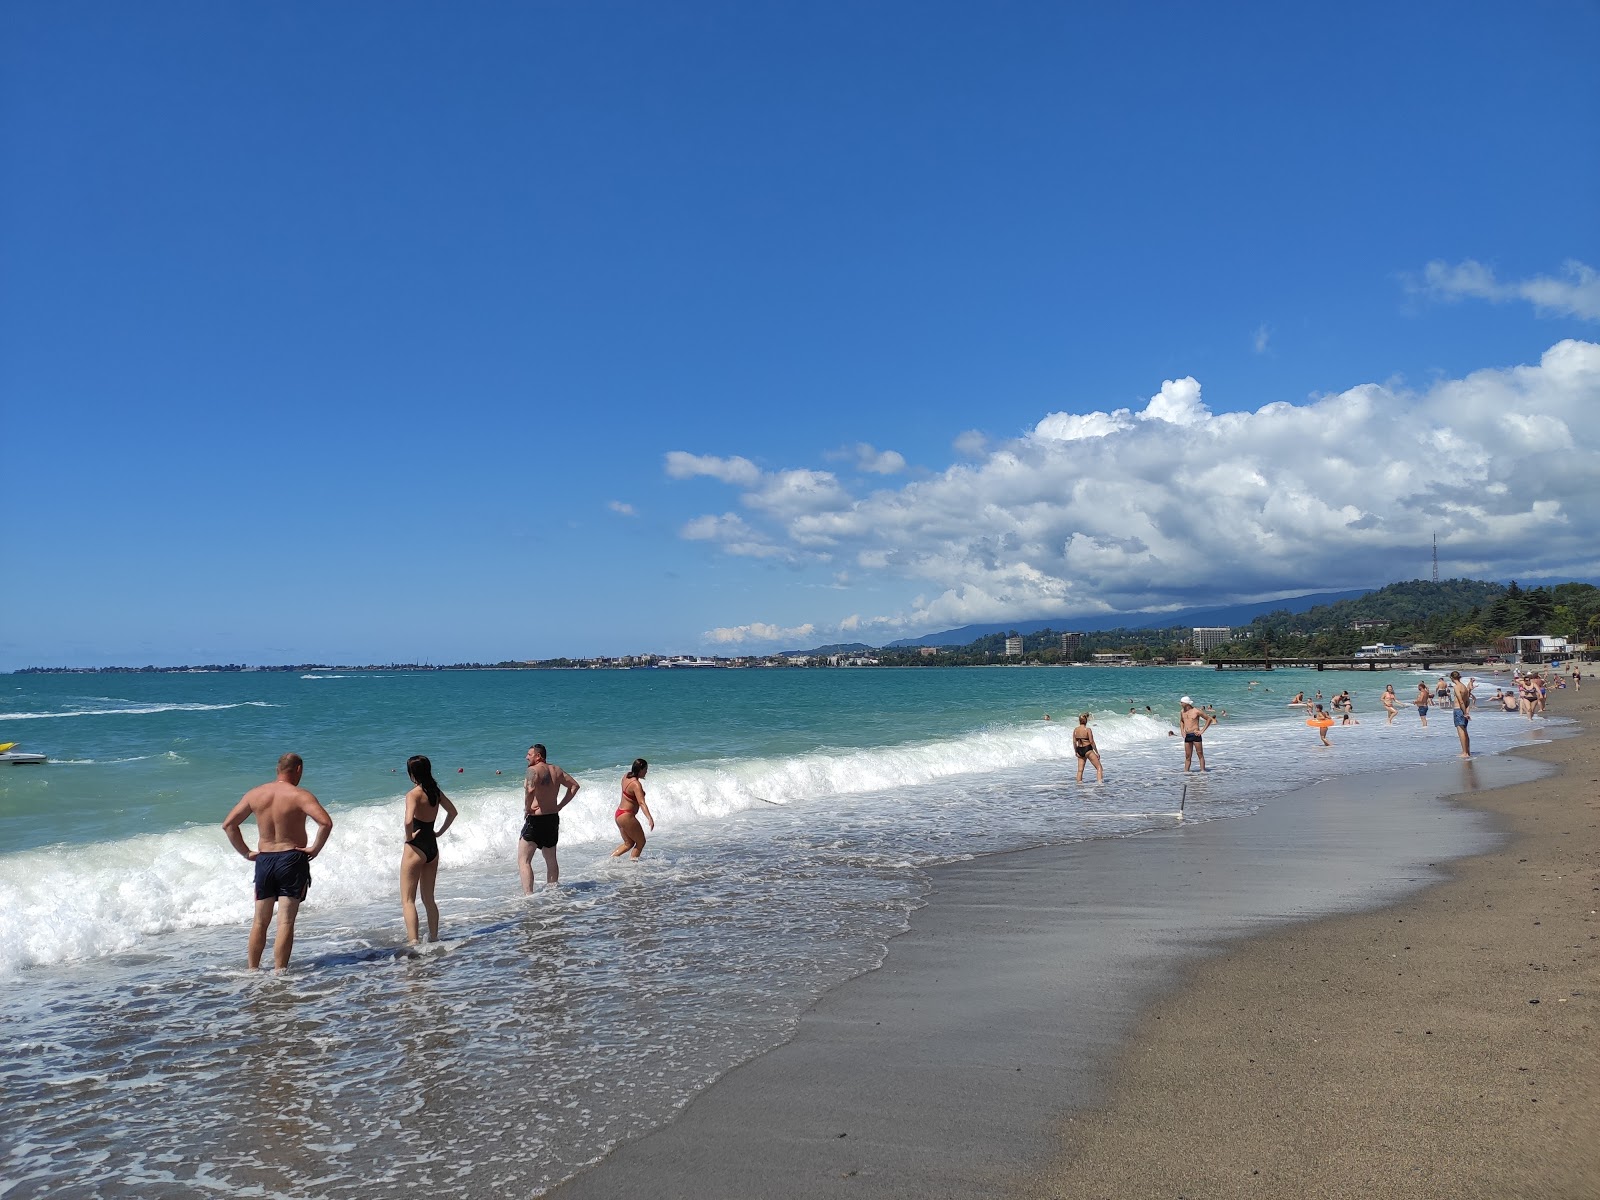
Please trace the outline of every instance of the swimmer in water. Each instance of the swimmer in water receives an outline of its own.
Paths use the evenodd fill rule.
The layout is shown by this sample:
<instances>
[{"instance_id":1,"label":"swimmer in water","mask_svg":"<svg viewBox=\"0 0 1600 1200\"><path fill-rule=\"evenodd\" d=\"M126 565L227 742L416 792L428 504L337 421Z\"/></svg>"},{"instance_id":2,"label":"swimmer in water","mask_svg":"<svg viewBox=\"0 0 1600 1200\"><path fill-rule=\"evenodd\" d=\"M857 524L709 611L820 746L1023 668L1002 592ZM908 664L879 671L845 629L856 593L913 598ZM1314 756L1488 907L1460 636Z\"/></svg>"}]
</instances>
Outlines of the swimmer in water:
<instances>
[{"instance_id":1,"label":"swimmer in water","mask_svg":"<svg viewBox=\"0 0 1600 1200\"><path fill-rule=\"evenodd\" d=\"M1090 713L1081 713L1072 734L1074 750L1077 757L1077 782L1083 782L1085 762L1092 763L1096 771L1097 777L1096 782L1103 782L1103 769L1093 731L1089 728Z\"/></svg>"},{"instance_id":2,"label":"swimmer in water","mask_svg":"<svg viewBox=\"0 0 1600 1200\"><path fill-rule=\"evenodd\" d=\"M646 844L646 836L637 816L641 811L654 832L654 822L646 801L643 782L648 770L648 762L642 758L636 758L621 782L621 801L614 815L623 842L612 853L611 857L619 857L627 854L633 859L638 859Z\"/></svg>"},{"instance_id":3,"label":"swimmer in water","mask_svg":"<svg viewBox=\"0 0 1600 1200\"><path fill-rule=\"evenodd\" d=\"M434 893L439 864L437 838L443 836L457 816L457 809L434 779L430 761L426 756L414 755L407 762L408 775L415 785L405 796L403 819L404 842L400 871L402 912L409 944L416 945L421 941L416 902L419 890L428 920L428 942L438 942L440 918ZM433 826L442 810L445 814L444 823L436 830Z\"/></svg>"},{"instance_id":4,"label":"swimmer in water","mask_svg":"<svg viewBox=\"0 0 1600 1200\"><path fill-rule=\"evenodd\" d=\"M1314 705L1313 711L1307 722L1317 728L1321 742L1325 746L1333 746L1327 736L1327 728L1332 725L1332 718L1324 709L1322 704L1318 703Z\"/></svg>"},{"instance_id":5,"label":"swimmer in water","mask_svg":"<svg viewBox=\"0 0 1600 1200\"><path fill-rule=\"evenodd\" d=\"M247 965L252 971L259 967L275 908L278 923L274 945L274 970L281 974L287 967L293 947L298 908L306 898L311 881L310 863L322 850L333 828L333 820L313 794L299 786L303 773L303 759L296 753L286 753L278 759L276 781L260 785L247 792L225 819L222 827L231 845L242 856L255 863L255 911L247 946ZM246 818L255 817L258 849L252 851L242 837L241 826ZM317 825L316 835L308 848L305 829L308 819Z\"/></svg>"}]
</instances>

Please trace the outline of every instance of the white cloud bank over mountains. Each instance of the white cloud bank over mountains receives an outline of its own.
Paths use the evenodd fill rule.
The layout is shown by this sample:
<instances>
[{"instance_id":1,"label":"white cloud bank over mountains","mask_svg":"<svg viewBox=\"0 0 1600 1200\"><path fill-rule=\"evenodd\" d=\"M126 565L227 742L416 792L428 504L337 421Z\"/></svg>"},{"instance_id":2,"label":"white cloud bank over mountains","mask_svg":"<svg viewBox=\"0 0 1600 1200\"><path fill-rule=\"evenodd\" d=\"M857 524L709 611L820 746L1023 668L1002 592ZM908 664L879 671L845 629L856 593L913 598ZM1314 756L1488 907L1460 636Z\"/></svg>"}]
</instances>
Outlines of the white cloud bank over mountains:
<instances>
[{"instance_id":1,"label":"white cloud bank over mountains","mask_svg":"<svg viewBox=\"0 0 1600 1200\"><path fill-rule=\"evenodd\" d=\"M665 466L672 477L710 476L740 489L740 512L701 516L684 526L683 537L718 542L727 553L849 570L852 581L900 579L923 591L901 612L850 615L827 629L889 635L974 622L1045 617L1088 619L1099 613L1225 602L1426 576L1435 532L1443 575L1484 577L1595 576L1600 568L1600 344L1568 339L1551 347L1536 365L1484 370L1417 390L1370 383L1301 404L1274 403L1252 412L1212 413L1195 378L1166 381L1141 411L1050 412L1022 437L989 443L965 434L959 450L971 459L906 483L855 494L830 471L760 469L749 459L670 453ZM708 632L710 640L729 643L799 636L801 631L756 623Z\"/></svg>"}]
</instances>

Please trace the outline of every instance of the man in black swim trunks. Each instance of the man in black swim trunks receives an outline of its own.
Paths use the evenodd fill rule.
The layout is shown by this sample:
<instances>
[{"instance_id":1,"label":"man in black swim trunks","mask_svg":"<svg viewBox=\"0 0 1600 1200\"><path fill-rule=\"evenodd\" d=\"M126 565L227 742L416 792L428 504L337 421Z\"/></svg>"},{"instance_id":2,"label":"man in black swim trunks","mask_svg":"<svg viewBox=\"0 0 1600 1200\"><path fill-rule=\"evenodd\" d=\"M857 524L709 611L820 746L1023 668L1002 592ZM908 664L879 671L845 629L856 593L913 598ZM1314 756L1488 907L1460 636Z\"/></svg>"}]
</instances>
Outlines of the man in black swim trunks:
<instances>
[{"instance_id":1,"label":"man in black swim trunks","mask_svg":"<svg viewBox=\"0 0 1600 1200\"><path fill-rule=\"evenodd\" d=\"M274 947L274 965L277 973L286 969L291 953L299 904L305 900L311 880L309 862L319 854L332 830L333 820L313 794L299 786L304 763L298 754L286 753L278 761L276 781L251 788L227 816L222 827L232 846L246 859L255 862L255 911L248 944L247 960L250 970L259 968L275 907L279 913ZM258 849L251 852L240 831L244 820L254 815L258 833ZM309 818L319 827L311 847L306 847L306 822Z\"/></svg>"},{"instance_id":2,"label":"man in black swim trunks","mask_svg":"<svg viewBox=\"0 0 1600 1200\"><path fill-rule=\"evenodd\" d=\"M577 781L561 768L546 761L546 747L536 743L528 750L526 758L528 765L524 781L525 819L518 843L518 864L524 894L532 894L534 882L532 857L535 847L541 851L547 867L547 882L553 884L560 880L556 849L559 837L559 812L574 798L580 787ZM564 787L565 793L558 797Z\"/></svg>"},{"instance_id":3,"label":"man in black swim trunks","mask_svg":"<svg viewBox=\"0 0 1600 1200\"><path fill-rule=\"evenodd\" d=\"M1190 697L1185 696L1180 699L1181 708L1179 725L1183 735L1185 772L1190 771L1192 759L1197 756L1200 771L1207 771L1202 740L1203 732L1217 719L1195 707Z\"/></svg>"}]
</instances>

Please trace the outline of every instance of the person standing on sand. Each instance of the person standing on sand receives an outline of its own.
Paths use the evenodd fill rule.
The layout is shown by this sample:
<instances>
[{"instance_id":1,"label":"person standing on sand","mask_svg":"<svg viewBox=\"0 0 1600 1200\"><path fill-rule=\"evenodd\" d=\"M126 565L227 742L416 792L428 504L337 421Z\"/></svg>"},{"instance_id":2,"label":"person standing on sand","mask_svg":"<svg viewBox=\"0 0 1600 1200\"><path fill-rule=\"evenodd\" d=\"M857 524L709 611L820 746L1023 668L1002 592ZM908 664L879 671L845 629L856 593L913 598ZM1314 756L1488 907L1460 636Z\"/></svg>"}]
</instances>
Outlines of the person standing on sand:
<instances>
[{"instance_id":1,"label":"person standing on sand","mask_svg":"<svg viewBox=\"0 0 1600 1200\"><path fill-rule=\"evenodd\" d=\"M1216 720L1195 707L1190 697L1184 695L1180 700L1181 707L1179 724L1184 744L1184 772L1190 771L1192 758L1198 757L1200 772L1206 772L1206 766L1202 738L1205 731Z\"/></svg>"},{"instance_id":2,"label":"person standing on sand","mask_svg":"<svg viewBox=\"0 0 1600 1200\"><path fill-rule=\"evenodd\" d=\"M296 753L286 753L278 759L276 780L250 789L222 822L222 830L239 855L255 863L255 910L247 948L248 969L259 969L275 907L278 913L273 966L279 974L286 969L292 952L298 907L305 900L311 880L310 863L326 845L334 821L314 795L299 785L303 772L303 759ZM257 850L250 851L240 828L249 816L255 816L258 836ZM313 843L307 849L305 823L309 819L319 827Z\"/></svg>"},{"instance_id":3,"label":"person standing on sand","mask_svg":"<svg viewBox=\"0 0 1600 1200\"><path fill-rule=\"evenodd\" d=\"M614 815L623 842L612 853L611 857L619 857L631 851L631 858L637 860L646 844L646 836L637 816L642 811L653 833L654 822L645 798L645 791L642 781L648 772L648 761L637 757L621 781L621 801Z\"/></svg>"},{"instance_id":4,"label":"person standing on sand","mask_svg":"<svg viewBox=\"0 0 1600 1200\"><path fill-rule=\"evenodd\" d=\"M546 748L541 744L533 744L526 754L527 767L524 783L525 820L518 843L518 867L524 894L533 893L534 875L532 857L535 847L542 853L547 869L547 882L552 885L559 881L557 846L559 838L559 811L572 801L581 785L561 768L546 761Z\"/></svg>"},{"instance_id":5,"label":"person standing on sand","mask_svg":"<svg viewBox=\"0 0 1600 1200\"><path fill-rule=\"evenodd\" d=\"M1077 760L1077 768L1076 781L1082 783L1086 762L1092 763L1097 773L1097 782L1103 782L1103 770L1093 731L1089 728L1090 713L1080 713L1078 723L1072 733L1073 745Z\"/></svg>"},{"instance_id":6,"label":"person standing on sand","mask_svg":"<svg viewBox=\"0 0 1600 1200\"><path fill-rule=\"evenodd\" d=\"M1461 758L1471 758L1468 724L1470 720L1469 710L1473 699L1473 683L1463 681L1459 671L1451 671L1451 676L1454 707L1454 722L1461 746Z\"/></svg>"},{"instance_id":7,"label":"person standing on sand","mask_svg":"<svg viewBox=\"0 0 1600 1200\"><path fill-rule=\"evenodd\" d=\"M1417 708L1422 727L1427 728L1427 716L1432 697L1428 686L1425 681L1419 681L1417 695L1413 702Z\"/></svg>"},{"instance_id":8,"label":"person standing on sand","mask_svg":"<svg viewBox=\"0 0 1600 1200\"><path fill-rule=\"evenodd\" d=\"M414 755L407 760L408 775L415 785L405 797L403 819L404 842L400 872L402 910L409 944L417 945L421 939L416 900L419 888L428 919L429 942L438 942L439 912L434 894L439 862L437 838L444 835L457 816L457 809L434 779L430 761L426 756ZM444 823L436 831L433 827L441 810L446 814Z\"/></svg>"}]
</instances>

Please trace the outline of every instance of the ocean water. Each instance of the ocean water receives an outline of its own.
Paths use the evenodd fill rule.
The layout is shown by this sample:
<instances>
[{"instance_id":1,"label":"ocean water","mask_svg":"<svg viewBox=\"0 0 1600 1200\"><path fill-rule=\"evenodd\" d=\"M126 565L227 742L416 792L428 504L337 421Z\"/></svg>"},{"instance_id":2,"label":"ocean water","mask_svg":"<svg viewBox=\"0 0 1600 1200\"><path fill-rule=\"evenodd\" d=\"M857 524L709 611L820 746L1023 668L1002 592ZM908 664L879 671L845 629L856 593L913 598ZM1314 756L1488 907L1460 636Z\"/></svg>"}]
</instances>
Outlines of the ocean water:
<instances>
[{"instance_id":1,"label":"ocean water","mask_svg":"<svg viewBox=\"0 0 1600 1200\"><path fill-rule=\"evenodd\" d=\"M294 1197L364 1195L415 1186L446 1196L534 1195L671 1113L727 1069L783 1040L822 991L878 963L927 890L926 867L970 855L1087 839L1128 837L1174 821L1236 818L1305 783L1453 758L1457 741L1447 712L1423 729L1411 707L1388 725L1377 700L1386 681L1406 698L1419 677L1405 673L1225 672L1171 668L916 669L0 676L0 738L52 756L45 768L0 768L0 1033L1 1195L130 1196L198 1191ZM290 748L306 758L305 780L337 820L299 920L293 968L281 978L242 969L253 870L222 838L220 818ZM405 758L425 752L462 815L441 843L442 945L406 955L397 893ZM521 897L515 865L523 752L535 740L584 785L562 818L562 886ZM658 827L639 863L610 859L620 776L635 755L652 761L647 784ZM1183 693L1228 713L1206 737L1209 772L1185 777L1173 726ZM1325 750L1288 697L1353 690L1361 725L1333 728ZM1069 733L1078 711L1091 711L1108 779L1077 785ZM1474 749L1493 753L1528 740L1529 721L1483 709L1473 724Z\"/></svg>"}]
</instances>

